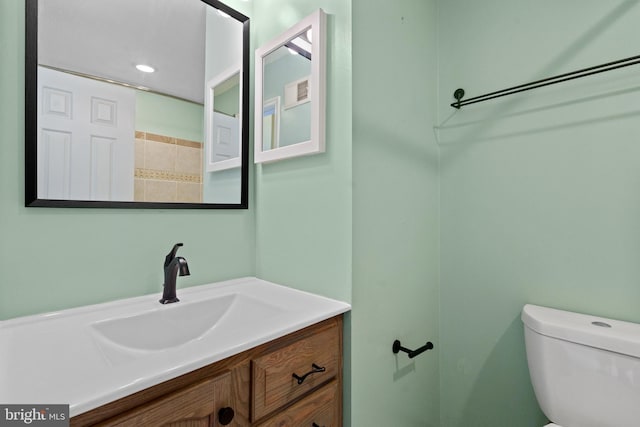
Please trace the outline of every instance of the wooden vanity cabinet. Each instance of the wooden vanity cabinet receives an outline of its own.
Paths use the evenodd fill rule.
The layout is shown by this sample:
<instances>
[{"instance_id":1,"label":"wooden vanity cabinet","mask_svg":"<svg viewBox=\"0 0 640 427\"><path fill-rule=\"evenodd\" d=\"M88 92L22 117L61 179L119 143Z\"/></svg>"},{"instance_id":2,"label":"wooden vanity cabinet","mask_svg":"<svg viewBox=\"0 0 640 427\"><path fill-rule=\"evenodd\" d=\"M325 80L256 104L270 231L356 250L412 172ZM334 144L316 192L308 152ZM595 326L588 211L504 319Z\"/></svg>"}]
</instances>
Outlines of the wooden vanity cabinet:
<instances>
[{"instance_id":1,"label":"wooden vanity cabinet","mask_svg":"<svg viewBox=\"0 0 640 427\"><path fill-rule=\"evenodd\" d=\"M192 427L206 427L218 425L216 418L216 407L223 411L228 408L231 382L230 374L227 373L214 378L207 379L179 391L171 393L154 401L97 424L101 427L109 427L113 426L128 427L151 426Z\"/></svg>"},{"instance_id":2,"label":"wooden vanity cabinet","mask_svg":"<svg viewBox=\"0 0 640 427\"><path fill-rule=\"evenodd\" d=\"M70 426L131 427L135 426L192 427L215 427L219 426L242 427L298 427L303 426L342 427L342 316L340 315L194 371L71 418Z\"/></svg>"}]
</instances>

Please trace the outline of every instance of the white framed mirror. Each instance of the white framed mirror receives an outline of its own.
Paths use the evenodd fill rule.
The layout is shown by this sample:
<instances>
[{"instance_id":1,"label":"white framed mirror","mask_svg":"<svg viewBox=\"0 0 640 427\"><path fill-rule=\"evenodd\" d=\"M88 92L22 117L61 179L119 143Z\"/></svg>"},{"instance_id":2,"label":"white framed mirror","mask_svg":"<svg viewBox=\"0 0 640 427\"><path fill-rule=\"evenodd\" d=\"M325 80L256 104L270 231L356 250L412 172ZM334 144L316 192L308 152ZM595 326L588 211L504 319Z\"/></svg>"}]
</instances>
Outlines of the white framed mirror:
<instances>
[{"instance_id":1,"label":"white framed mirror","mask_svg":"<svg viewBox=\"0 0 640 427\"><path fill-rule=\"evenodd\" d=\"M256 50L255 57L256 81L255 86L255 163L270 162L288 158L325 152L325 95L326 73L326 15L321 8L312 14Z\"/></svg>"}]
</instances>

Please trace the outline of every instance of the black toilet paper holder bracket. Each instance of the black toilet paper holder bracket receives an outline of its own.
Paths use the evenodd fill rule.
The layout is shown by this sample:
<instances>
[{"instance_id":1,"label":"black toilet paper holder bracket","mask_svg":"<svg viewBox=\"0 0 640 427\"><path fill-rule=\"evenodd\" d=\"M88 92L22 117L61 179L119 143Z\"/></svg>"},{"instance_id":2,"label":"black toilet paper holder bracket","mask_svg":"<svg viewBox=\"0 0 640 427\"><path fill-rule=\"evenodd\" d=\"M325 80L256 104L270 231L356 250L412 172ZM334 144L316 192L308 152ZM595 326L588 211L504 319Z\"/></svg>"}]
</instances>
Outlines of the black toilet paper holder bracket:
<instances>
[{"instance_id":1,"label":"black toilet paper holder bracket","mask_svg":"<svg viewBox=\"0 0 640 427\"><path fill-rule=\"evenodd\" d=\"M433 343L429 341L423 346L414 350L408 349L402 346L400 340L395 340L393 343L392 350L394 354L396 354L401 351L407 353L409 358L413 358L426 351L434 348Z\"/></svg>"}]
</instances>

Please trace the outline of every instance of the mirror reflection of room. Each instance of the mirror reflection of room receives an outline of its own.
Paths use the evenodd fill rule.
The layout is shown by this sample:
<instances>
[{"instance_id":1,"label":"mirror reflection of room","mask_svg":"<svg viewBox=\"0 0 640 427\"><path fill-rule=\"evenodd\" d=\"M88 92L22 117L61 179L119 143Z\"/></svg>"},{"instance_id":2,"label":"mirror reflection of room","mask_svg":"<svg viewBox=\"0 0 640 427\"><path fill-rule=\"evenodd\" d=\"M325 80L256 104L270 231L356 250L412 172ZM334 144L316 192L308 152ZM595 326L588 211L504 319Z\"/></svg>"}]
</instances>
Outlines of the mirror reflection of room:
<instances>
[{"instance_id":1,"label":"mirror reflection of room","mask_svg":"<svg viewBox=\"0 0 640 427\"><path fill-rule=\"evenodd\" d=\"M311 140L311 97L310 86L312 57L311 53L312 43L311 29L308 29L277 49L267 55L264 60L263 82L263 147L264 151Z\"/></svg>"},{"instance_id":2,"label":"mirror reflection of room","mask_svg":"<svg viewBox=\"0 0 640 427\"><path fill-rule=\"evenodd\" d=\"M199 203L241 203L240 149L241 145L241 97L240 88L243 41L243 24L199 0L115 0L91 2L91 7L84 7L85 0L40 0L38 7L38 127L38 199ZM219 172L207 169L205 128L210 112L205 110L206 84L228 68L236 69L235 78L215 88L215 110L232 119L234 131L225 137L225 160L234 157L237 161L227 170Z\"/></svg>"}]
</instances>

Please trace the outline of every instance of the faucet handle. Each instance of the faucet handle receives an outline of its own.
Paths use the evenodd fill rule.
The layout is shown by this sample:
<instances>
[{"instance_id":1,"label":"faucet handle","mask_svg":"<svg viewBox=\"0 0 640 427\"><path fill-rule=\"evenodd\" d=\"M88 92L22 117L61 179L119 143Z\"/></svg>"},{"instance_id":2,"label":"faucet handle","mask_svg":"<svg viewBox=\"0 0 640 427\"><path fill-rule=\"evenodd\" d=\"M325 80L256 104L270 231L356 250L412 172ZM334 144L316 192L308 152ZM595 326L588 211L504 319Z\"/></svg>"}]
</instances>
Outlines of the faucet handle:
<instances>
[{"instance_id":1,"label":"faucet handle","mask_svg":"<svg viewBox=\"0 0 640 427\"><path fill-rule=\"evenodd\" d=\"M183 246L183 243L176 243L170 253L166 256L165 260L164 265L165 268L169 266L170 262L174 259L178 249L178 248Z\"/></svg>"}]
</instances>

